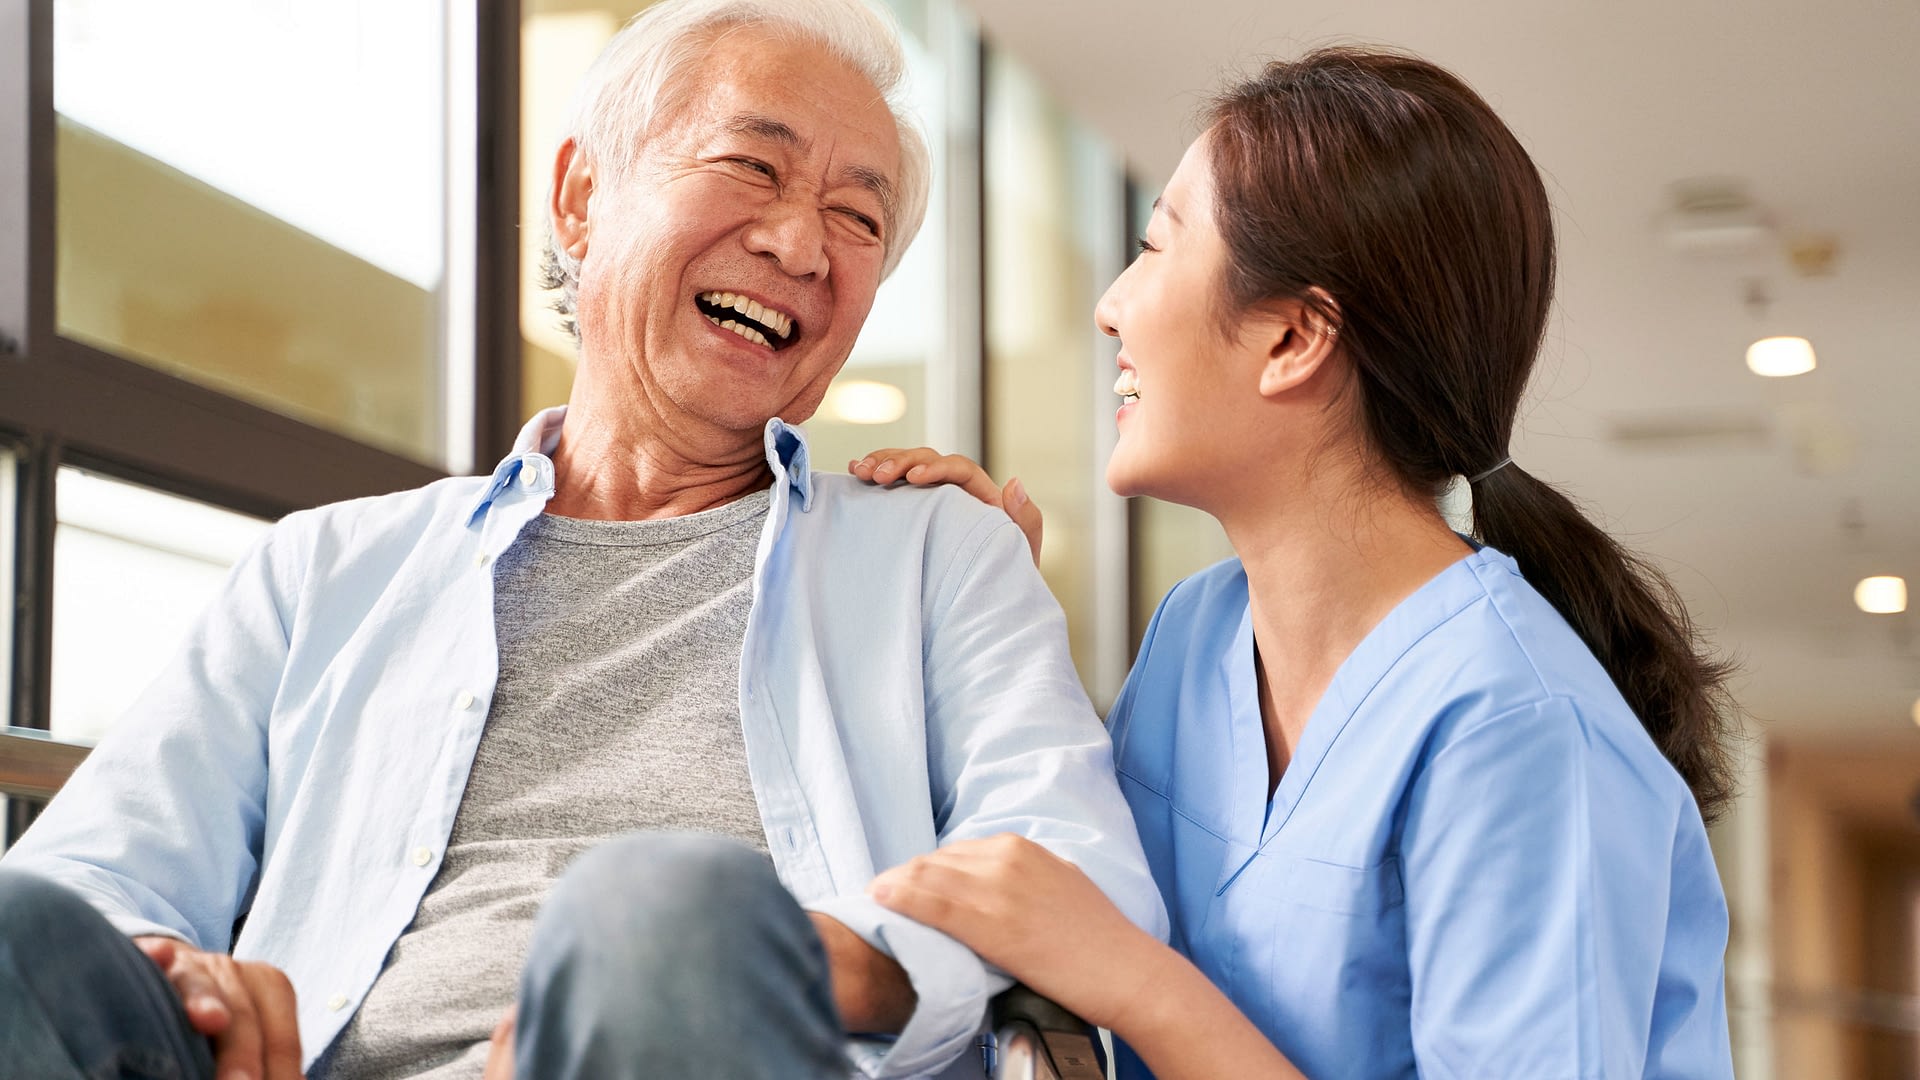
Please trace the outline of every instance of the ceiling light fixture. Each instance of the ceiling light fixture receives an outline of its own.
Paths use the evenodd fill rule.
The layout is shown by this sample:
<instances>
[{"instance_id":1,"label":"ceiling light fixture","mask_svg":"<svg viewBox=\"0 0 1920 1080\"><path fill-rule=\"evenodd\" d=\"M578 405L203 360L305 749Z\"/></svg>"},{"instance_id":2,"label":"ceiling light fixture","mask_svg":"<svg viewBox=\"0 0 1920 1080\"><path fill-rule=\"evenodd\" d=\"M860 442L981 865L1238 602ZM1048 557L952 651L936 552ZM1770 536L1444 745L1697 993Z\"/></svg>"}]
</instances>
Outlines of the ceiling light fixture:
<instances>
[{"instance_id":1,"label":"ceiling light fixture","mask_svg":"<svg viewBox=\"0 0 1920 1080\"><path fill-rule=\"evenodd\" d=\"M1912 708L1912 718L1916 726L1920 726L1920 699L1916 699Z\"/></svg>"},{"instance_id":2,"label":"ceiling light fixture","mask_svg":"<svg viewBox=\"0 0 1920 1080\"><path fill-rule=\"evenodd\" d=\"M1750 371L1763 377L1789 377L1808 373L1816 367L1816 357L1811 343L1804 337L1781 335L1763 337L1753 342L1746 351L1746 363ZM1763 327L1773 325L1768 316L1772 298L1763 280L1753 279L1747 282L1745 298L1746 307Z\"/></svg>"},{"instance_id":3,"label":"ceiling light fixture","mask_svg":"<svg viewBox=\"0 0 1920 1080\"><path fill-rule=\"evenodd\" d=\"M1907 605L1907 586L1903 577L1889 575L1878 575L1863 579L1855 586L1854 601L1861 611L1872 614L1893 614L1903 612Z\"/></svg>"},{"instance_id":4,"label":"ceiling light fixture","mask_svg":"<svg viewBox=\"0 0 1920 1080\"><path fill-rule=\"evenodd\" d=\"M1804 374L1815 369L1817 362L1813 348L1807 339L1794 336L1775 336L1757 340L1746 350L1746 364L1754 374L1767 377L1788 377Z\"/></svg>"}]
</instances>

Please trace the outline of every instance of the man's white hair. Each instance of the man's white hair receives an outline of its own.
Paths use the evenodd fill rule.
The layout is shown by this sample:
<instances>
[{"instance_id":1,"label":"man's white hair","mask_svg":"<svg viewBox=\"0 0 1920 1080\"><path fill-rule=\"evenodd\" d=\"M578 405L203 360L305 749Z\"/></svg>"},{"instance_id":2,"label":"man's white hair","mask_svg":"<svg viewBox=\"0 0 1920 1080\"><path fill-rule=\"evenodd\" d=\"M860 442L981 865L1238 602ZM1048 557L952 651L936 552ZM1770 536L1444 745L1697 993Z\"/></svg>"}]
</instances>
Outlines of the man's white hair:
<instances>
[{"instance_id":1,"label":"man's white hair","mask_svg":"<svg viewBox=\"0 0 1920 1080\"><path fill-rule=\"evenodd\" d=\"M889 276L924 221L932 169L926 144L906 103L906 62L893 19L861 0L664 0L637 14L616 34L589 69L576 94L565 135L595 168L599 183L616 182L637 160L645 142L691 91L688 81L709 47L725 33L740 28L760 28L811 43L848 65L874 85L891 109L899 136L901 166L893 205L888 210L882 278ZM561 292L553 307L571 319L575 311L580 263L557 245L549 221L543 283Z\"/></svg>"}]
</instances>

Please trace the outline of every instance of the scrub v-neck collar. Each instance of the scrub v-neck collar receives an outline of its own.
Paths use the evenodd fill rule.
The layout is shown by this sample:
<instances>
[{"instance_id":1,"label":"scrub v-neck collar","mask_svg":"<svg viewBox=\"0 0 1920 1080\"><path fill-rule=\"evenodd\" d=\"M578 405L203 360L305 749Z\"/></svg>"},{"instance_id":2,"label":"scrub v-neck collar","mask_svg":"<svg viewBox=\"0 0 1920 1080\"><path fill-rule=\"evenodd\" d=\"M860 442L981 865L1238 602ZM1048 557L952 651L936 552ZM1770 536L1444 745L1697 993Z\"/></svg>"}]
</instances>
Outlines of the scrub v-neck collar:
<instances>
[{"instance_id":1,"label":"scrub v-neck collar","mask_svg":"<svg viewBox=\"0 0 1920 1080\"><path fill-rule=\"evenodd\" d=\"M1374 688L1413 646L1485 592L1478 575L1479 566L1505 557L1482 547L1449 565L1400 602L1367 634L1341 664L1311 714L1271 800L1267 798L1268 760L1257 688L1256 661L1249 593L1231 646L1221 660L1220 674L1228 689L1231 793L1228 817L1233 840L1251 850L1223 877L1221 892L1284 828L1326 756Z\"/></svg>"}]
</instances>

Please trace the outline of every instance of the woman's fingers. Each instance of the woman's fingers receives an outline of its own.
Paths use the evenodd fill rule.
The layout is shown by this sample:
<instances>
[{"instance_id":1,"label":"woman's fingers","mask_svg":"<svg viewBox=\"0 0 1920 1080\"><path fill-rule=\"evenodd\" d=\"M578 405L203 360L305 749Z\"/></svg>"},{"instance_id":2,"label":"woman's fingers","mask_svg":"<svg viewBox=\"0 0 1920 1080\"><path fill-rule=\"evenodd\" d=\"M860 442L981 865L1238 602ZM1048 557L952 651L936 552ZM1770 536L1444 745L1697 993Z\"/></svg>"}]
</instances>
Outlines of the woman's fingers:
<instances>
[{"instance_id":1,"label":"woman's fingers","mask_svg":"<svg viewBox=\"0 0 1920 1080\"><path fill-rule=\"evenodd\" d=\"M1001 494L1001 505L1026 537L1036 566L1040 563L1043 529L1043 516L1039 507L1027 495L1019 477L1010 480Z\"/></svg>"},{"instance_id":2,"label":"woman's fingers","mask_svg":"<svg viewBox=\"0 0 1920 1080\"><path fill-rule=\"evenodd\" d=\"M849 471L857 477L882 486L901 481L917 486L935 486L944 484L958 486L981 501L994 506L1002 506L1002 491L976 462L962 455L939 453L929 447L907 449L892 448L877 450L849 464Z\"/></svg>"}]
</instances>

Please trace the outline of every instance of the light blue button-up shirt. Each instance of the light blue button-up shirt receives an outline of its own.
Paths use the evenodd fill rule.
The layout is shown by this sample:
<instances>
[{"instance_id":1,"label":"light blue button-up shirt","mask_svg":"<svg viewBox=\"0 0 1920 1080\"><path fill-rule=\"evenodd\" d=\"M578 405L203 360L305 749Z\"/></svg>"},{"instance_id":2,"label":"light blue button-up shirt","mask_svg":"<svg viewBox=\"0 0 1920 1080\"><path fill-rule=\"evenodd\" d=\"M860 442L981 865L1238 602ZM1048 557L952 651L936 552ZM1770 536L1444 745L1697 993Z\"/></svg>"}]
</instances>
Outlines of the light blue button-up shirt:
<instances>
[{"instance_id":1,"label":"light blue button-up shirt","mask_svg":"<svg viewBox=\"0 0 1920 1080\"><path fill-rule=\"evenodd\" d=\"M1313 1080L1402 1077L1567 1080L1634 1077L1732 1080L1723 976L1728 914L1695 801L1582 641L1504 554L1486 548L1451 566L1394 609L1337 669L1271 798L1246 578L1236 560L1183 581L1161 604L1110 721L1123 785L1172 916L1172 940ZM1146 1067L1122 1046L1118 1074L1125 1080L1149 1076Z\"/></svg>"},{"instance_id":2,"label":"light blue button-up shirt","mask_svg":"<svg viewBox=\"0 0 1920 1080\"><path fill-rule=\"evenodd\" d=\"M238 565L180 653L4 860L75 888L127 934L163 934L282 968L295 984L306 1065L328 1047L368 991L439 867L497 682L492 564L554 494L552 460L565 410L548 410L529 423L515 451L493 473L289 515ZM868 1076L981 1075L970 1048L989 998L1008 982L955 940L871 903L862 890L876 873L945 842L1014 830L1077 863L1140 925L1165 936L1165 914L1113 773L1110 744L1072 669L1064 623L1012 522L956 489L885 492L842 476L810 476L801 434L775 419L765 429L774 489L758 553L738 691L748 765L778 876L806 908L830 915L903 964L919 997L914 1017L896 1040L856 1040L851 1059Z\"/></svg>"}]
</instances>

